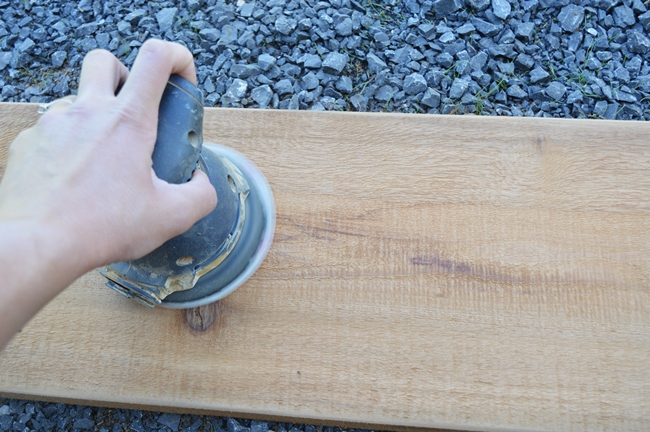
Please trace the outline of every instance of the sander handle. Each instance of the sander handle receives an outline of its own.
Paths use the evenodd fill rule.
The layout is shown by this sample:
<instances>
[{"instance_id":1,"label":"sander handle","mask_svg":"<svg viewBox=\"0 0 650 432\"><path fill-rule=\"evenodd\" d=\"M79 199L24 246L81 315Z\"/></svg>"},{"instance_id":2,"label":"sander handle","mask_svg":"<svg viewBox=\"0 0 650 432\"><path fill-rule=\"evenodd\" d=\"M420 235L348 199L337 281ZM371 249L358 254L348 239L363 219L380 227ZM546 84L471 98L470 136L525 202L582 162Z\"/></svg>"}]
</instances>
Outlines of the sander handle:
<instances>
[{"instance_id":1,"label":"sander handle","mask_svg":"<svg viewBox=\"0 0 650 432\"><path fill-rule=\"evenodd\" d=\"M190 179L198 161L201 152L203 140L202 130L204 109L202 92L192 83L178 75L171 75L160 100L156 141L152 156L153 170L159 178L170 183L178 184L186 182Z\"/></svg>"}]
</instances>

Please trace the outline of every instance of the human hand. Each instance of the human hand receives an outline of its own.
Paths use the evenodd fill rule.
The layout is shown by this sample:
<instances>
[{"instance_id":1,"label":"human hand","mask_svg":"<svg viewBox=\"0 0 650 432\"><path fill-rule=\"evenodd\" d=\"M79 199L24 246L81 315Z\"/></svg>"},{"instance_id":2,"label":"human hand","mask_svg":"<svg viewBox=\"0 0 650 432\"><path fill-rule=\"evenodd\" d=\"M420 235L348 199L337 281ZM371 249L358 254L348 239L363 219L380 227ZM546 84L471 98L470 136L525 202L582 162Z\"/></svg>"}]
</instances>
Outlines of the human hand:
<instances>
[{"instance_id":1,"label":"human hand","mask_svg":"<svg viewBox=\"0 0 650 432\"><path fill-rule=\"evenodd\" d=\"M45 248L61 246L60 252L74 259L77 276L93 268L116 261L134 259L144 255L171 238L185 231L216 206L217 196L206 175L197 169L190 183L179 185L169 184L157 178L151 167L151 158L156 136L159 103L169 76L177 73L195 84L196 80L192 54L182 46L158 40L149 40L143 44L130 73L109 51L98 50L90 52L83 61L78 94L73 104L57 102L43 115L35 126L21 133L11 146L6 171L0 187L0 220L26 223L39 232L38 244ZM116 97L115 92L121 84L121 90Z\"/></svg>"}]
</instances>

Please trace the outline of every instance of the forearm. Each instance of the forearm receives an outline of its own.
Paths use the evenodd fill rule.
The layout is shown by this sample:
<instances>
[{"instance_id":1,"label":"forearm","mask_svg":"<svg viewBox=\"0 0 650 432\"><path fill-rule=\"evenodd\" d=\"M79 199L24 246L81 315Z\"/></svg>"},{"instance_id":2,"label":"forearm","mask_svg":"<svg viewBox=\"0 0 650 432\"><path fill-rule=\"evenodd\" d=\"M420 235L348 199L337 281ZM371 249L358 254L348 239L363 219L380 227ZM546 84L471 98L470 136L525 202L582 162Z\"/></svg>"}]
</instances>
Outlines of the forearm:
<instances>
[{"instance_id":1,"label":"forearm","mask_svg":"<svg viewBox=\"0 0 650 432\"><path fill-rule=\"evenodd\" d=\"M88 269L73 250L72 240L54 229L49 229L42 223L31 221L13 221L0 219L0 281L0 349L46 304Z\"/></svg>"}]
</instances>

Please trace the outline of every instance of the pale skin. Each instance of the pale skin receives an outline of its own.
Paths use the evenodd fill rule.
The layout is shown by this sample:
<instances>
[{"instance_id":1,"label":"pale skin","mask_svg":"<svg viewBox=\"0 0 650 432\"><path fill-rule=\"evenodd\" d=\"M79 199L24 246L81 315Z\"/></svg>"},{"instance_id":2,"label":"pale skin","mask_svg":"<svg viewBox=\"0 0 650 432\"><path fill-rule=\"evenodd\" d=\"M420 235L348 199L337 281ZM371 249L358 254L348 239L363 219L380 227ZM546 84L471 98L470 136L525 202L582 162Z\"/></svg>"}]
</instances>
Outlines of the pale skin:
<instances>
[{"instance_id":1,"label":"pale skin","mask_svg":"<svg viewBox=\"0 0 650 432\"><path fill-rule=\"evenodd\" d=\"M166 82L171 74L178 74L195 83L196 78L192 54L181 45L150 39L142 46L130 72L109 51L97 50L89 53L84 60L79 82L78 95L74 103L57 102L43 115L35 126L22 132L11 145L7 167L0 186L0 349L46 304L79 277L94 268L114 262L141 257L171 238L185 231L216 206L217 196L206 175L197 169L190 182L180 185L169 184L157 178L151 167L151 157L156 137L158 107Z\"/></svg>"}]
</instances>

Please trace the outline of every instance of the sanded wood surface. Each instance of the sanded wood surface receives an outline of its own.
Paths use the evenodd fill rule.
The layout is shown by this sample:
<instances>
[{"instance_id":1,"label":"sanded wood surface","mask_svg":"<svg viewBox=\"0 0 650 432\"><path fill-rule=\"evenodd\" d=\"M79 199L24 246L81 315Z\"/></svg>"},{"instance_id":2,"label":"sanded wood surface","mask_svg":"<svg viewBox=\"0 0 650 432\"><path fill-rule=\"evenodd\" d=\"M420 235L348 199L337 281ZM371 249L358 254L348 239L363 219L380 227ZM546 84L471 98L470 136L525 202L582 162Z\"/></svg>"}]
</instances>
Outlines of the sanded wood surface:
<instances>
[{"instance_id":1,"label":"sanded wood surface","mask_svg":"<svg viewBox=\"0 0 650 432\"><path fill-rule=\"evenodd\" d=\"M275 193L278 223L275 240L266 262L248 283L206 313L215 323L203 332L190 329L183 311L145 309L106 289L97 271L84 276L33 319L0 356L0 393L32 397L87 400L97 403L212 411L384 425L469 429L650 430L650 124L637 122L207 109L204 139L233 147L248 156L264 171ZM5 164L6 147L20 129L36 120L36 106L0 104L0 171Z\"/></svg>"}]
</instances>

